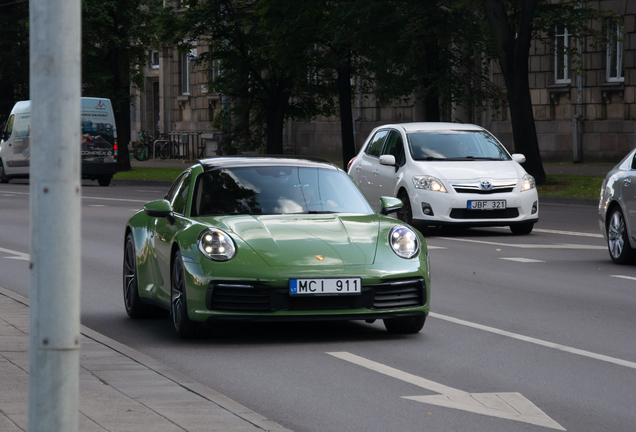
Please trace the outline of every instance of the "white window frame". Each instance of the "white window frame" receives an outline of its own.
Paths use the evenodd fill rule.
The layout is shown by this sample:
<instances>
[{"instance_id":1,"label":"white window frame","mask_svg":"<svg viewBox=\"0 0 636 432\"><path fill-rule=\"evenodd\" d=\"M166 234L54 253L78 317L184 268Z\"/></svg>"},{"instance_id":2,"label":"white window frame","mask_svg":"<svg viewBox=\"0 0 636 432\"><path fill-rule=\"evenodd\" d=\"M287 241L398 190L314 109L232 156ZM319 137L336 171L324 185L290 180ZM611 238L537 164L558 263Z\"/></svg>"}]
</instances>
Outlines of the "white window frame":
<instances>
[{"instance_id":1,"label":"white window frame","mask_svg":"<svg viewBox=\"0 0 636 432\"><path fill-rule=\"evenodd\" d=\"M611 41L607 43L606 56L606 78L607 82L624 82L623 69L623 34L620 28L614 24L608 31L608 39ZM616 67L615 71L612 67L614 63L613 58L613 54L617 58L615 63Z\"/></svg>"},{"instance_id":2,"label":"white window frame","mask_svg":"<svg viewBox=\"0 0 636 432\"><path fill-rule=\"evenodd\" d=\"M570 59L567 50L570 46L571 38L569 33L567 27L563 27L563 33L559 33L558 25L555 29L555 47L554 70L554 83L571 83L570 72ZM559 52L559 39L562 39L563 52ZM563 63L563 69L559 68L560 58ZM564 75L560 79L560 71Z\"/></svg>"},{"instance_id":3,"label":"white window frame","mask_svg":"<svg viewBox=\"0 0 636 432\"><path fill-rule=\"evenodd\" d=\"M157 51L151 51L150 58L151 68L156 69L160 68L159 67L159 52Z\"/></svg>"}]
</instances>

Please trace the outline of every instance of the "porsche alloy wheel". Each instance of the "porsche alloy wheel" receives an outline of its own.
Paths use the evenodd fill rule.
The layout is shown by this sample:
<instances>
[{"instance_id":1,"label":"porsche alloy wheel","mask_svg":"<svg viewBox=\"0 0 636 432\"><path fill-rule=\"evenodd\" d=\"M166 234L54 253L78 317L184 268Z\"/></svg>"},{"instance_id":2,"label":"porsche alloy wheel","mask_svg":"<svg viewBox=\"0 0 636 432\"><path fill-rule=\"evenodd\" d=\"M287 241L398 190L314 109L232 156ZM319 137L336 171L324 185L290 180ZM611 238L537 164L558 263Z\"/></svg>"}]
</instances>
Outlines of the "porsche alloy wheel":
<instances>
[{"instance_id":1,"label":"porsche alloy wheel","mask_svg":"<svg viewBox=\"0 0 636 432\"><path fill-rule=\"evenodd\" d=\"M171 280L171 312L174 327L179 337L183 339L188 339L192 338L196 335L198 326L196 322L191 321L188 317L184 268L181 254L178 250L174 256Z\"/></svg>"},{"instance_id":2,"label":"porsche alloy wheel","mask_svg":"<svg viewBox=\"0 0 636 432\"><path fill-rule=\"evenodd\" d=\"M132 234L128 233L126 240L124 253L123 272L123 293L126 311L130 318L140 318L146 316L147 308L141 302L139 298L137 284L137 273L134 240Z\"/></svg>"},{"instance_id":3,"label":"porsche alloy wheel","mask_svg":"<svg viewBox=\"0 0 636 432\"><path fill-rule=\"evenodd\" d=\"M424 316L416 316L418 317L384 319L383 321L386 328L388 332L396 334L411 334L418 333L423 327L425 323L426 317Z\"/></svg>"},{"instance_id":4,"label":"porsche alloy wheel","mask_svg":"<svg viewBox=\"0 0 636 432\"><path fill-rule=\"evenodd\" d=\"M615 207L612 212L607 224L607 234L608 248L612 261L618 264L624 264L630 262L633 255L633 251L629 242L625 221L622 211L619 207Z\"/></svg>"}]
</instances>

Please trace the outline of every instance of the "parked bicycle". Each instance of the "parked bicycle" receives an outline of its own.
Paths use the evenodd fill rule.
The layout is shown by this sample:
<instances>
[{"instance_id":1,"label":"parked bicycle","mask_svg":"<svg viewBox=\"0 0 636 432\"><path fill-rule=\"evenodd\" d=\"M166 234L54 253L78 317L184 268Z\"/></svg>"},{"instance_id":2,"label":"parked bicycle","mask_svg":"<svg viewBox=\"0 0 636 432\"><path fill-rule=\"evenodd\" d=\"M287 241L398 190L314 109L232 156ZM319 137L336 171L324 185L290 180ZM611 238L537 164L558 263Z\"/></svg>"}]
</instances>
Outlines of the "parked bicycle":
<instances>
[{"instance_id":1,"label":"parked bicycle","mask_svg":"<svg viewBox=\"0 0 636 432\"><path fill-rule=\"evenodd\" d=\"M162 140L154 140L152 135L150 135L143 131L139 131L140 138L139 142L135 145L133 150L133 154L136 159L140 161L144 161L148 160L151 156L155 157L161 154L161 147L168 141L164 139Z\"/></svg>"},{"instance_id":2,"label":"parked bicycle","mask_svg":"<svg viewBox=\"0 0 636 432\"><path fill-rule=\"evenodd\" d=\"M162 142L160 151L159 156L160 154L161 159L172 159L176 158L179 154L179 150L178 143L171 141L166 139L161 141Z\"/></svg>"}]
</instances>

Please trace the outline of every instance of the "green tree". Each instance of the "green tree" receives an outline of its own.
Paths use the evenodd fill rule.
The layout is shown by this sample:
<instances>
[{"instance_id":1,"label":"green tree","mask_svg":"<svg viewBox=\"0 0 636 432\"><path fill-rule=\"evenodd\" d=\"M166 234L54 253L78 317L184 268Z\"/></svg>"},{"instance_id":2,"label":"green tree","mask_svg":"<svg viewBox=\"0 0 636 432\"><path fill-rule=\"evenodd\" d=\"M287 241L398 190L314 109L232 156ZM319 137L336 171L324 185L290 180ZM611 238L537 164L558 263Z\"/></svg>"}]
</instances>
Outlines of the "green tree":
<instances>
[{"instance_id":1,"label":"green tree","mask_svg":"<svg viewBox=\"0 0 636 432\"><path fill-rule=\"evenodd\" d=\"M83 96L104 97L112 100L117 127L119 150L119 170L130 170L130 164L127 145L130 140L131 121L130 116L132 97L130 92L131 84L143 88L143 67L148 61L148 49L159 45L158 16L163 4L156 0L82 0L82 68Z\"/></svg>"},{"instance_id":2,"label":"green tree","mask_svg":"<svg viewBox=\"0 0 636 432\"><path fill-rule=\"evenodd\" d=\"M515 151L522 153L526 156L527 160L524 166L529 173L534 176L538 184L544 184L546 179L540 155L530 94L528 61L532 40L550 45L554 42L553 34L556 26L565 26L574 39L589 39L595 43L604 43L607 39L607 33L594 24L602 23L604 28L609 22L617 22L615 14L590 7L590 1L564 0L557 2L546 0L467 0L472 2L476 15L483 17L489 26L489 31L485 36L490 44L497 60L505 81L514 140ZM578 73L583 73L579 58ZM573 50L569 53L576 58L577 52Z\"/></svg>"},{"instance_id":3,"label":"green tree","mask_svg":"<svg viewBox=\"0 0 636 432\"><path fill-rule=\"evenodd\" d=\"M232 146L224 145L224 152L230 152L239 147L259 147L264 140L267 154L283 154L283 127L286 119L309 120L318 115L331 115L334 111L334 105L323 82L315 76L316 53L313 36L316 32L315 3L309 0L259 0L253 1L207 0L203 1L191 1L181 16L172 10L167 10L164 19L164 27L174 42L184 51L192 41L209 46L209 50L199 55L199 63L208 69L216 68L220 71L210 85L212 90L232 100L231 110L224 113L218 121L217 126L227 124L230 113L232 120Z\"/></svg>"},{"instance_id":4,"label":"green tree","mask_svg":"<svg viewBox=\"0 0 636 432\"><path fill-rule=\"evenodd\" d=\"M3 127L15 102L29 99L29 14L28 1L4 0L0 4L0 128Z\"/></svg>"}]
</instances>

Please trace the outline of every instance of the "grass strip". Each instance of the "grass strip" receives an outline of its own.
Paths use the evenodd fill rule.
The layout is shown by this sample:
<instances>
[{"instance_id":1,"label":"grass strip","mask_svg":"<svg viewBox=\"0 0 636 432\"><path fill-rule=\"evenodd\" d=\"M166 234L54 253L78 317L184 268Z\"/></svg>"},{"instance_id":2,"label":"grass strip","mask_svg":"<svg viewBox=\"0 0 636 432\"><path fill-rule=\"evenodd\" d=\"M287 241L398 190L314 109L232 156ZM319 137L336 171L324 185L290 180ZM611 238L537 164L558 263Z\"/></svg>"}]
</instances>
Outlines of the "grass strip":
<instances>
[{"instance_id":1,"label":"grass strip","mask_svg":"<svg viewBox=\"0 0 636 432\"><path fill-rule=\"evenodd\" d=\"M604 176L559 175L548 175L546 183L537 187L539 196L542 197L564 198L585 199L598 200L600 196L600 191Z\"/></svg>"}]
</instances>

